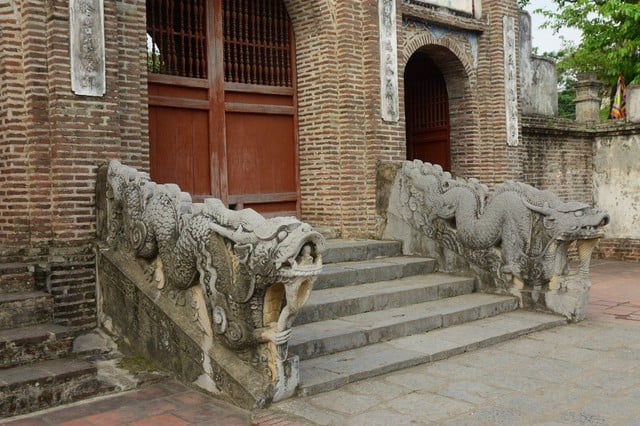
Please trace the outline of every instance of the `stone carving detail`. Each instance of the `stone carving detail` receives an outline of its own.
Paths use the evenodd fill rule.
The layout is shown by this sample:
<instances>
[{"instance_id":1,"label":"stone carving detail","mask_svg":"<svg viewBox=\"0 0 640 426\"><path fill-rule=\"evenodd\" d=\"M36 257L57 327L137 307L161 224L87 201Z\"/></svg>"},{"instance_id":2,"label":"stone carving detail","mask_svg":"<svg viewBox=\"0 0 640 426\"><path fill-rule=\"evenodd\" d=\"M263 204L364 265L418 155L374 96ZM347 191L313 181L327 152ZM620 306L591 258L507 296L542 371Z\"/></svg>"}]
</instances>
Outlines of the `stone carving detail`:
<instances>
[{"instance_id":1,"label":"stone carving detail","mask_svg":"<svg viewBox=\"0 0 640 426\"><path fill-rule=\"evenodd\" d=\"M403 163L397 175L389 202L387 238L398 232L398 223L392 224L393 220L402 222L428 239L432 249L430 255L442 258L447 250L461 257L476 271L481 271L480 280L484 290L512 293L520 297L521 303L544 307L563 314L574 320L584 319L589 286L588 271L591 253L609 219L607 213L578 202L561 202L551 191L542 191L520 182L507 182L497 186L493 192L475 179L456 179L437 165L416 161ZM568 248L574 240L577 246L580 265L576 274L568 274Z\"/></svg>"},{"instance_id":2,"label":"stone carving detail","mask_svg":"<svg viewBox=\"0 0 640 426\"><path fill-rule=\"evenodd\" d=\"M418 33L426 32L440 42L445 42L450 41L451 43L465 46L464 53L467 58L468 63L473 64L473 68L477 67L478 59L478 35L470 31L465 31L457 30L422 21L408 16L403 16L402 21L402 25L404 29L414 29L419 31Z\"/></svg>"},{"instance_id":3,"label":"stone carving detail","mask_svg":"<svg viewBox=\"0 0 640 426\"><path fill-rule=\"evenodd\" d=\"M268 376L274 384L273 391L267 398L276 400L289 396L298 384L297 370L293 371L290 365L297 365L297 359L291 361L287 349L295 317L308 298L316 278L322 267L323 237L309 226L292 217L266 219L251 209L236 211L228 210L219 199L208 199L203 203L192 203L191 197L172 184L159 185L151 181L146 173L141 173L114 160L110 163L107 174L107 241L110 247L126 254L147 269L149 280L187 314L192 316L214 341L206 344L220 344L230 349L242 360Z\"/></svg>"}]
</instances>

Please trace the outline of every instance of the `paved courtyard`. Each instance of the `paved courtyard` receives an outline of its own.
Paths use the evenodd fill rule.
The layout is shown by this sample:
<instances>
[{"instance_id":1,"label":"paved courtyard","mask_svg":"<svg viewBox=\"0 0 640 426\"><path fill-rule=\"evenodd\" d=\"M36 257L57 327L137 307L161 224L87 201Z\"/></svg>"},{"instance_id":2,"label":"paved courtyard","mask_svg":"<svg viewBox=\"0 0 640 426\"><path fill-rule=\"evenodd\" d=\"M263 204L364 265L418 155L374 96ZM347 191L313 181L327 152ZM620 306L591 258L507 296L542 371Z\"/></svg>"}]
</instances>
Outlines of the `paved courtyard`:
<instances>
[{"instance_id":1,"label":"paved courtyard","mask_svg":"<svg viewBox=\"0 0 640 426\"><path fill-rule=\"evenodd\" d=\"M8 421L13 425L186 425L190 424L229 425L256 423L266 425L306 424L341 425L640 425L640 264L595 260L592 265L592 290L588 318L581 323L552 329L440 361L358 382L328 393L280 402L267 410L251 413L241 410L172 381L168 381L131 393L46 411Z\"/></svg>"}]
</instances>

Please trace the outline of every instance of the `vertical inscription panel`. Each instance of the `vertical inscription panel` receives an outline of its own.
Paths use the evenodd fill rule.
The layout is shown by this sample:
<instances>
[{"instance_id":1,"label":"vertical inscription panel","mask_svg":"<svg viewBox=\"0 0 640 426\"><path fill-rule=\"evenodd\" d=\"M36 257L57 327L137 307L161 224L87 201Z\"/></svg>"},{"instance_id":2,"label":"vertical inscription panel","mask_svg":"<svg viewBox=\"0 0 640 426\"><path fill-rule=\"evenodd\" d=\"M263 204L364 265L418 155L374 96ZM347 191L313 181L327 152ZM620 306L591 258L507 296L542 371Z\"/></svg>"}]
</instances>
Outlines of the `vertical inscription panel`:
<instances>
[{"instance_id":1,"label":"vertical inscription panel","mask_svg":"<svg viewBox=\"0 0 640 426\"><path fill-rule=\"evenodd\" d=\"M378 4L379 18L380 71L381 91L381 115L383 120L389 122L397 122L399 117L398 80L396 20L396 11L395 0L379 0Z\"/></svg>"},{"instance_id":2,"label":"vertical inscription panel","mask_svg":"<svg viewBox=\"0 0 640 426\"><path fill-rule=\"evenodd\" d=\"M511 146L519 146L518 121L518 106L517 83L516 52L516 42L514 17L504 16L503 21L504 53L505 100L506 106L507 145Z\"/></svg>"},{"instance_id":3,"label":"vertical inscription panel","mask_svg":"<svg viewBox=\"0 0 640 426\"><path fill-rule=\"evenodd\" d=\"M106 93L104 23L103 0L69 0L70 27L71 85L73 93L78 95L93 96L102 96Z\"/></svg>"}]
</instances>

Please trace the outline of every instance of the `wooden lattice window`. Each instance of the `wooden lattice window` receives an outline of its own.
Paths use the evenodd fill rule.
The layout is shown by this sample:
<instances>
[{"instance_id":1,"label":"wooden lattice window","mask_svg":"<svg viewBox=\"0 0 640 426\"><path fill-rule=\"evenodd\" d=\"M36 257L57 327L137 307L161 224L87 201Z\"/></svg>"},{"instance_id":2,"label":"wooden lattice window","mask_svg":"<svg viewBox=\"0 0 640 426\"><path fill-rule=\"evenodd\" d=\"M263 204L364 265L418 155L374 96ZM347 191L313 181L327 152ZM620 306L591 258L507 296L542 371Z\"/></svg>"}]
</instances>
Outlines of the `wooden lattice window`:
<instances>
[{"instance_id":1,"label":"wooden lattice window","mask_svg":"<svg viewBox=\"0 0 640 426\"><path fill-rule=\"evenodd\" d=\"M207 78L207 57L206 4L206 0L147 0L147 62L149 72L195 78Z\"/></svg>"},{"instance_id":2,"label":"wooden lattice window","mask_svg":"<svg viewBox=\"0 0 640 426\"><path fill-rule=\"evenodd\" d=\"M224 71L225 81L239 83L287 87L292 87L292 76L290 52L289 21L287 13L282 0L223 0Z\"/></svg>"}]
</instances>

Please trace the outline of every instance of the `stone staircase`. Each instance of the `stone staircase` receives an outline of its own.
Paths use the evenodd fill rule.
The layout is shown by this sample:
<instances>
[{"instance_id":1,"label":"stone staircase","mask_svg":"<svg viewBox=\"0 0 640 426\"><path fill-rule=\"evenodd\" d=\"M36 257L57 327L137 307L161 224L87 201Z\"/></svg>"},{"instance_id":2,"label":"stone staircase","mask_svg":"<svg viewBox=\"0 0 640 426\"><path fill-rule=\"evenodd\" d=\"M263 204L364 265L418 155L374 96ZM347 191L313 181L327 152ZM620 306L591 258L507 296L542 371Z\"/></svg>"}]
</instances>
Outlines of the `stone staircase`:
<instances>
[{"instance_id":1,"label":"stone staircase","mask_svg":"<svg viewBox=\"0 0 640 426\"><path fill-rule=\"evenodd\" d=\"M97 378L97 366L88 360L79 358L73 353L74 333L71 328L53 323L53 299L51 295L36 288L27 264L0 264L0 316L0 418L15 415L70 402L112 390Z\"/></svg>"},{"instance_id":2,"label":"stone staircase","mask_svg":"<svg viewBox=\"0 0 640 426\"><path fill-rule=\"evenodd\" d=\"M289 351L300 356L300 395L310 395L338 388L348 383L419 364L438 360L535 331L567 323L563 317L519 310L515 297L475 293L473 279L436 272L435 260L417 257L402 256L400 242L328 240L324 260L326 266L317 281L309 300L298 315Z\"/></svg>"}]
</instances>

